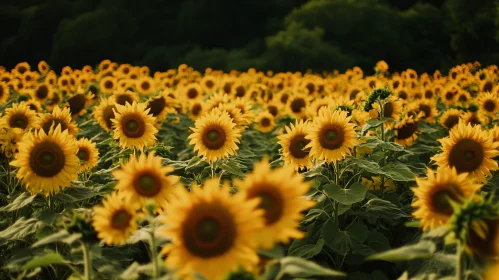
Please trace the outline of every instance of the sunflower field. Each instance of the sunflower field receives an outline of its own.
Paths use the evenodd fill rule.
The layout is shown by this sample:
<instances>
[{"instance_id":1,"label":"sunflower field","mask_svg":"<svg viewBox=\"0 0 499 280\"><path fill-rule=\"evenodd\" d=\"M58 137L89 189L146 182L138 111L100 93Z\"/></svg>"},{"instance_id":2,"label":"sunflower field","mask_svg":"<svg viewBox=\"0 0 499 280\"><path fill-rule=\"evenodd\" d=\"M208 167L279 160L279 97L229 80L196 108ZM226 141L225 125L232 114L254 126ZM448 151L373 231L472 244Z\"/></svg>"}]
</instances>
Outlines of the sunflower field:
<instances>
[{"instance_id":1,"label":"sunflower field","mask_svg":"<svg viewBox=\"0 0 499 280\"><path fill-rule=\"evenodd\" d=\"M412 69L392 73L384 60L376 63L374 76L366 76L361 68L321 73L238 71L226 72L210 69L200 72L184 64L164 72L150 73L149 68L103 60L99 65L73 69L67 65L57 74L44 60L35 66L22 61L13 69L0 68L0 279L339 279L366 280L499 279L499 201L495 192L499 187L499 67L471 63L454 66L448 73L418 73Z\"/></svg>"}]
</instances>

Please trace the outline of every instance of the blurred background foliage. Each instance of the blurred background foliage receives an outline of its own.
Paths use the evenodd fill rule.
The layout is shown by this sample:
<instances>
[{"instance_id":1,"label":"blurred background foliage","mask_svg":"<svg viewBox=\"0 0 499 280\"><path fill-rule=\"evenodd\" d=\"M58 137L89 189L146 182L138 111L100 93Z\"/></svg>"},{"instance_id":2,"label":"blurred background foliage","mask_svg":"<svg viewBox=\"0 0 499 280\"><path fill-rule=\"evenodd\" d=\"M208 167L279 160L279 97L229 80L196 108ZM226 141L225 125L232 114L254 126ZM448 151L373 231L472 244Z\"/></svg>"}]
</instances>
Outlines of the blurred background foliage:
<instances>
[{"instance_id":1,"label":"blurred background foliage","mask_svg":"<svg viewBox=\"0 0 499 280\"><path fill-rule=\"evenodd\" d=\"M226 70L234 69L243 70L253 67L262 70L285 71L329 71L336 69L342 71L357 65L369 71L378 60L385 59L393 70L412 68L418 71L448 70L452 65L478 60L484 65L499 64L499 0L310 0L260 0L244 1L222 0L187 0L179 1L147 0L1 0L0 5L0 23L3 28L0 40L0 64L10 68L20 61L27 61L33 65L40 60L46 60L53 68L58 69L65 65L80 67L87 64L94 65L104 59L137 65L147 65L154 71L176 67L183 62L199 70L209 67Z\"/></svg>"}]
</instances>

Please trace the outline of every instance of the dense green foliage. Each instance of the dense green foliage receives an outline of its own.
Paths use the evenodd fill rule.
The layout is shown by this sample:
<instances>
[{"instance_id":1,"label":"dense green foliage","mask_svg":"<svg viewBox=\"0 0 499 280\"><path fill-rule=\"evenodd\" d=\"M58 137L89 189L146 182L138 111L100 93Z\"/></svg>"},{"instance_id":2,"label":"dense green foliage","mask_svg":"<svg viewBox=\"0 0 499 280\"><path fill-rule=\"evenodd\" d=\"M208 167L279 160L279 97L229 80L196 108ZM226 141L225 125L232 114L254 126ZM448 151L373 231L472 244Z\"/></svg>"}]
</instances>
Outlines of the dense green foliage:
<instances>
[{"instance_id":1,"label":"dense green foliage","mask_svg":"<svg viewBox=\"0 0 499 280\"><path fill-rule=\"evenodd\" d=\"M0 58L6 67L13 67L17 61L26 60L32 64L44 59L57 69L65 65L77 67L107 59L119 62L132 62L138 65L148 65L154 70L162 70L186 63L198 69L212 68L245 70L251 67L277 71L345 69L357 65L367 70L380 59L385 59L395 71L411 67L418 71L445 70L451 65L478 60L484 65L499 63L499 21L497 0L468 1L464 0L414 1L374 0L274 0L236 1L220 0L152 1L108 0L11 0L0 3L0 23L3 28L0 44Z\"/></svg>"}]
</instances>

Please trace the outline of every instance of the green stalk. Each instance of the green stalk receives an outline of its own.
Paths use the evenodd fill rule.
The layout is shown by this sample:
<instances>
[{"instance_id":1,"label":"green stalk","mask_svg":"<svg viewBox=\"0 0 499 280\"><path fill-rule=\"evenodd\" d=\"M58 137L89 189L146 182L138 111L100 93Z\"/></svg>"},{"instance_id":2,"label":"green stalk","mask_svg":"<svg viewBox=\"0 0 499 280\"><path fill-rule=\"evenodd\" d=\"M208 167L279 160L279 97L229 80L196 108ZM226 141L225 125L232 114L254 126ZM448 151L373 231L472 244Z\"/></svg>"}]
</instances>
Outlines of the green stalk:
<instances>
[{"instance_id":1,"label":"green stalk","mask_svg":"<svg viewBox=\"0 0 499 280\"><path fill-rule=\"evenodd\" d=\"M462 248L463 250L462 246L461 241L459 241L457 246L456 255L456 280L461 280L463 279L462 274Z\"/></svg>"},{"instance_id":2,"label":"green stalk","mask_svg":"<svg viewBox=\"0 0 499 280\"><path fill-rule=\"evenodd\" d=\"M87 280L91 280L92 278L92 262L91 257L90 246L84 242L82 242L82 246L84 265L84 279Z\"/></svg>"}]
</instances>

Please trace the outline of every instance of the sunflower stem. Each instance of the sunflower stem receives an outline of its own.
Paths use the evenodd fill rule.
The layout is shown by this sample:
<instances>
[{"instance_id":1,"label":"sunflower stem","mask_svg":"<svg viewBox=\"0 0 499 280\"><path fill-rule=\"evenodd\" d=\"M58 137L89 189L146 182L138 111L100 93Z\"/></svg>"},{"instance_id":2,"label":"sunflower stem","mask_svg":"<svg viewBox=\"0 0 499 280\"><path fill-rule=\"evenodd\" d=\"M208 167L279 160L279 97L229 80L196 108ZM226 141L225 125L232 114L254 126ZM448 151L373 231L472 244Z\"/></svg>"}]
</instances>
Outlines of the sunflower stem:
<instances>
[{"instance_id":1,"label":"sunflower stem","mask_svg":"<svg viewBox=\"0 0 499 280\"><path fill-rule=\"evenodd\" d=\"M87 244L84 242L82 242L83 259L84 263L84 279L87 280L91 280L92 278L92 264L90 248L89 244Z\"/></svg>"},{"instance_id":2,"label":"sunflower stem","mask_svg":"<svg viewBox=\"0 0 499 280\"><path fill-rule=\"evenodd\" d=\"M152 279L156 279L159 278L158 260L157 255L158 255L155 237L155 231L154 222L151 222L150 240L151 260L153 266L152 273Z\"/></svg>"},{"instance_id":3,"label":"sunflower stem","mask_svg":"<svg viewBox=\"0 0 499 280\"><path fill-rule=\"evenodd\" d=\"M210 160L211 174L211 178L214 178L215 176L215 162L211 161Z\"/></svg>"},{"instance_id":4,"label":"sunflower stem","mask_svg":"<svg viewBox=\"0 0 499 280\"><path fill-rule=\"evenodd\" d=\"M339 178L340 180L339 173L339 161L337 160L335 161L334 162L334 167L335 183L338 187L339 185ZM336 201L335 200L334 207L335 221L339 226L339 219L338 221L339 211L339 203Z\"/></svg>"},{"instance_id":5,"label":"sunflower stem","mask_svg":"<svg viewBox=\"0 0 499 280\"><path fill-rule=\"evenodd\" d=\"M379 117L381 121L381 118L383 118L384 114L384 107L380 99L378 99L378 103L380 107L380 117ZM385 135L384 126L384 122L382 122L381 125L381 140L384 141L385 141L385 140L384 133Z\"/></svg>"},{"instance_id":6,"label":"sunflower stem","mask_svg":"<svg viewBox=\"0 0 499 280\"><path fill-rule=\"evenodd\" d=\"M463 247L461 243L461 241L459 241L457 245L456 256L456 280L462 280L462 255Z\"/></svg>"}]
</instances>

